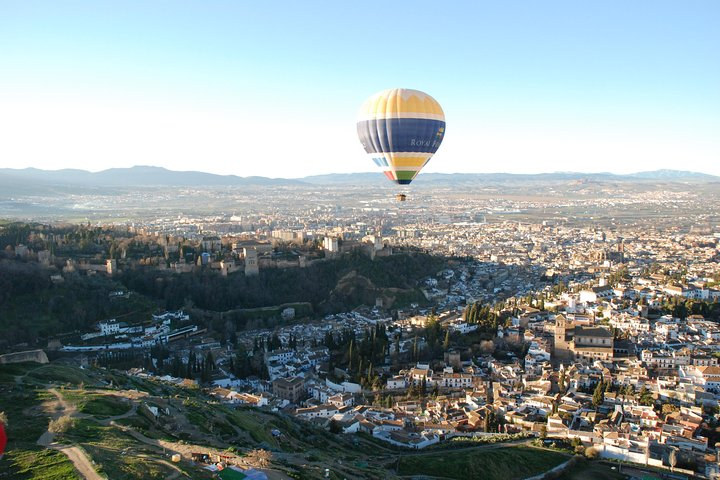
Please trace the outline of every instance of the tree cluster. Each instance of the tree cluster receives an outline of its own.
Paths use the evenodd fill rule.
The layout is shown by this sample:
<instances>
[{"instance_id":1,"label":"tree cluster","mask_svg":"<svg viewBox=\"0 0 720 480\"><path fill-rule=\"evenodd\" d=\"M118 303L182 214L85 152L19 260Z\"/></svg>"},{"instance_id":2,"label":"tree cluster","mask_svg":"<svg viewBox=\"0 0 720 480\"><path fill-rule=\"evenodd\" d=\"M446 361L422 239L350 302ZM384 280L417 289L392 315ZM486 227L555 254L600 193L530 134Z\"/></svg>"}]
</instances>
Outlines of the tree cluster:
<instances>
[{"instance_id":1,"label":"tree cluster","mask_svg":"<svg viewBox=\"0 0 720 480\"><path fill-rule=\"evenodd\" d=\"M108 296L113 292L123 288L111 279L103 276L65 275L62 282L54 283L50 281L50 275L56 271L32 262L0 259L0 328L3 332L0 341L0 345L26 342L33 345L39 340L63 333L91 330L93 325L100 320L110 318L121 318L126 321L146 319L154 309L154 305L138 295L112 302Z\"/></svg>"},{"instance_id":2,"label":"tree cluster","mask_svg":"<svg viewBox=\"0 0 720 480\"><path fill-rule=\"evenodd\" d=\"M720 303L716 300L707 301L703 300L687 299L678 295L667 300L662 306L663 313L685 320L689 315L701 315L706 319L716 321L720 321Z\"/></svg>"},{"instance_id":3,"label":"tree cluster","mask_svg":"<svg viewBox=\"0 0 720 480\"><path fill-rule=\"evenodd\" d=\"M497 313L493 311L490 305L479 302L475 302L464 309L463 320L470 324L477 324L482 331L493 333L497 331L499 321Z\"/></svg>"},{"instance_id":4,"label":"tree cluster","mask_svg":"<svg viewBox=\"0 0 720 480\"><path fill-rule=\"evenodd\" d=\"M258 350L251 354L242 347L239 347L234 356L230 358L229 369L233 372L235 376L242 379L254 376L263 379L268 379L269 375L262 350Z\"/></svg>"},{"instance_id":5,"label":"tree cluster","mask_svg":"<svg viewBox=\"0 0 720 480\"><path fill-rule=\"evenodd\" d=\"M380 380L374 366L383 364L386 356L390 354L390 340L385 325L377 325L366 330L362 338L357 338L353 330L345 329L335 336L331 331L327 331L323 343L331 351L331 370L335 367L344 368L353 380L368 388L380 388Z\"/></svg>"},{"instance_id":6,"label":"tree cluster","mask_svg":"<svg viewBox=\"0 0 720 480\"><path fill-rule=\"evenodd\" d=\"M314 263L306 268L261 269L258 276L248 276L236 274L225 277L204 268L189 274L176 275L149 268L125 269L119 278L126 288L160 300L164 303L164 307L170 310L181 308L189 304L208 310L223 311L240 308L253 308L299 302L310 302L316 312L323 314L349 310L376 297L377 293L373 288L414 288L420 279L435 272L446 259L418 253L377 258L373 261L357 251L333 260ZM339 280L354 271L371 282L366 296L356 290L345 292L336 289Z\"/></svg>"}]
</instances>

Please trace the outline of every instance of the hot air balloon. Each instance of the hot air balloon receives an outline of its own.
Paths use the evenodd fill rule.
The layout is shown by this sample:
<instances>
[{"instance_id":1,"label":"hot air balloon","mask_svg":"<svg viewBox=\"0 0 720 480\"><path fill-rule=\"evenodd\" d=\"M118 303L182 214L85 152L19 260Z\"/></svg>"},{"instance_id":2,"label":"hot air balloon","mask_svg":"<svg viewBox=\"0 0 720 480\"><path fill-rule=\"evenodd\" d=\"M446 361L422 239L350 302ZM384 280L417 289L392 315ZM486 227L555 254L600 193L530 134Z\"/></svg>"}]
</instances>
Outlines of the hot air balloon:
<instances>
[{"instance_id":1,"label":"hot air balloon","mask_svg":"<svg viewBox=\"0 0 720 480\"><path fill-rule=\"evenodd\" d=\"M417 90L396 88L378 92L367 99L361 107L357 124L358 136L365 150L372 160L384 173L389 179L400 185L409 185L440 146L445 133L445 117L442 108L435 99L423 92ZM398 200L405 201L405 194L397 194Z\"/></svg>"}]
</instances>

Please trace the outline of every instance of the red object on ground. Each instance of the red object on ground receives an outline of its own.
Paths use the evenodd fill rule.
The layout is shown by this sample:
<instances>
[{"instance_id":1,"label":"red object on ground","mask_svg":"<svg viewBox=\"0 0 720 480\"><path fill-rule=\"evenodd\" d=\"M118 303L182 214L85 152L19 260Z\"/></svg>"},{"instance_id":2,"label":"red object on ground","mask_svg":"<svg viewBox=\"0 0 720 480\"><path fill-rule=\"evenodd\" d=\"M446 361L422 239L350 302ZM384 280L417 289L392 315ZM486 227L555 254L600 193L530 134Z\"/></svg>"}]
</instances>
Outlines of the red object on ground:
<instances>
[{"instance_id":1,"label":"red object on ground","mask_svg":"<svg viewBox=\"0 0 720 480\"><path fill-rule=\"evenodd\" d=\"M5 431L4 426L1 422L0 424L0 456L1 458L4 453L5 448L7 441L7 437Z\"/></svg>"}]
</instances>

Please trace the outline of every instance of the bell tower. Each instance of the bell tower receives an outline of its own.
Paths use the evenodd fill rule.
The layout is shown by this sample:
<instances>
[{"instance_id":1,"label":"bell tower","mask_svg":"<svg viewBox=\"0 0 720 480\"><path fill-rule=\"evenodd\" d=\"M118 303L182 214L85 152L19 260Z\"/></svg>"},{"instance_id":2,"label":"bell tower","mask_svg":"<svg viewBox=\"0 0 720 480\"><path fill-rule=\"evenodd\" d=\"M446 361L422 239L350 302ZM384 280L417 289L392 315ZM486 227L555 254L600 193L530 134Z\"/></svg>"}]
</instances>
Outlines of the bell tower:
<instances>
[{"instance_id":1,"label":"bell tower","mask_svg":"<svg viewBox=\"0 0 720 480\"><path fill-rule=\"evenodd\" d=\"M566 339L567 337L567 331L569 323L564 315L558 315L555 320L554 343L553 352L553 356L556 361L563 361L569 358L570 355L569 344Z\"/></svg>"}]
</instances>

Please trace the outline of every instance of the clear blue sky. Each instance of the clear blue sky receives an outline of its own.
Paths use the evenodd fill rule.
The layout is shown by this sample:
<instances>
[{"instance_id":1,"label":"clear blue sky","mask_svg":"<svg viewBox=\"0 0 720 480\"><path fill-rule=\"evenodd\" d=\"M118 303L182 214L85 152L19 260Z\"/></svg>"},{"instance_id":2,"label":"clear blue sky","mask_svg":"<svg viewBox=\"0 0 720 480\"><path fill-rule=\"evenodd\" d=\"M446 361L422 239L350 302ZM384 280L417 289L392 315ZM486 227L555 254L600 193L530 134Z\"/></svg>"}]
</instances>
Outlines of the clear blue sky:
<instances>
[{"instance_id":1,"label":"clear blue sky","mask_svg":"<svg viewBox=\"0 0 720 480\"><path fill-rule=\"evenodd\" d=\"M156 165L178 170L199 170L225 174L297 177L313 174L375 170L356 138L355 120L360 103L375 91L397 87L421 89L439 100L445 111L448 127L444 142L424 172L499 172L606 171L624 173L661 168L685 169L720 175L720 1L485 1L479 2L375 1L66 1L0 0L0 167L79 168L91 170L138 165Z\"/></svg>"}]
</instances>

